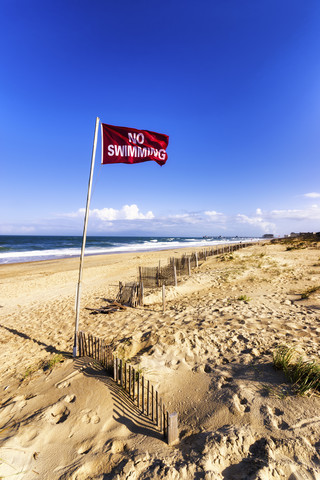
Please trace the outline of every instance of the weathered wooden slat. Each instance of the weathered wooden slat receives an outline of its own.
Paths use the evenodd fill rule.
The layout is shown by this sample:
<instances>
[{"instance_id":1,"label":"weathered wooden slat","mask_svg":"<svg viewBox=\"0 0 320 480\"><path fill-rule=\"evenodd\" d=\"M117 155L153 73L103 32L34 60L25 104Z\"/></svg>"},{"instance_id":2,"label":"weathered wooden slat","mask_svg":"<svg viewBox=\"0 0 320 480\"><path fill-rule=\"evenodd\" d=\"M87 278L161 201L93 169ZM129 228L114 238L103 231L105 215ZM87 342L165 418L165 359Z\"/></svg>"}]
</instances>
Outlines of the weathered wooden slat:
<instances>
[{"instance_id":1,"label":"weathered wooden slat","mask_svg":"<svg viewBox=\"0 0 320 480\"><path fill-rule=\"evenodd\" d=\"M132 377L133 385L133 393L132 397L133 399L133 403L135 400L135 370L136 369L132 368L132 373L133 379Z\"/></svg>"},{"instance_id":2,"label":"weathered wooden slat","mask_svg":"<svg viewBox=\"0 0 320 480\"><path fill-rule=\"evenodd\" d=\"M119 368L120 384L122 388L123 386L123 363L122 359L120 361Z\"/></svg>"},{"instance_id":3,"label":"weathered wooden slat","mask_svg":"<svg viewBox=\"0 0 320 480\"><path fill-rule=\"evenodd\" d=\"M145 387L144 383L145 383L144 377L143 375L141 379L142 383L142 411L143 415L145 411Z\"/></svg>"},{"instance_id":4,"label":"weathered wooden slat","mask_svg":"<svg viewBox=\"0 0 320 480\"><path fill-rule=\"evenodd\" d=\"M118 358L114 357L114 380L117 384L117 359Z\"/></svg>"},{"instance_id":5,"label":"weathered wooden slat","mask_svg":"<svg viewBox=\"0 0 320 480\"><path fill-rule=\"evenodd\" d=\"M159 402L159 414L158 412L159 418L159 422L160 432L164 431L163 430L163 423L162 406L162 400L160 397Z\"/></svg>"},{"instance_id":6,"label":"weathered wooden slat","mask_svg":"<svg viewBox=\"0 0 320 480\"><path fill-rule=\"evenodd\" d=\"M78 337L77 335L78 340L79 356L81 357L83 356L82 347L82 332L80 332L82 331L78 332Z\"/></svg>"},{"instance_id":7,"label":"weathered wooden slat","mask_svg":"<svg viewBox=\"0 0 320 480\"><path fill-rule=\"evenodd\" d=\"M162 422L163 428L162 426L163 436L166 437L167 430L166 427L166 410L164 404L162 404Z\"/></svg>"},{"instance_id":8,"label":"weathered wooden slat","mask_svg":"<svg viewBox=\"0 0 320 480\"><path fill-rule=\"evenodd\" d=\"M169 445L171 445L175 443L179 440L178 423L178 414L175 412L169 415L167 412L167 440L167 441Z\"/></svg>"},{"instance_id":9,"label":"weathered wooden slat","mask_svg":"<svg viewBox=\"0 0 320 480\"><path fill-rule=\"evenodd\" d=\"M154 387L152 384L151 391L151 416L153 423L155 419L154 416Z\"/></svg>"}]
</instances>

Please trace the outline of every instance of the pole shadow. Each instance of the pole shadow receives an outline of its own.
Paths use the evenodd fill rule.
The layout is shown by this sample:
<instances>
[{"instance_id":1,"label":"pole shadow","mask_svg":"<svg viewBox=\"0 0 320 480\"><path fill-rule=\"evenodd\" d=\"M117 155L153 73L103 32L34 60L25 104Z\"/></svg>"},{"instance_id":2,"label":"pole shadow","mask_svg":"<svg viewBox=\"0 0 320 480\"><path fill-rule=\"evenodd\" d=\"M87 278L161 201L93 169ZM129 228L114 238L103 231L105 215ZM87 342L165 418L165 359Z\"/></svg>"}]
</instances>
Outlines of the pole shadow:
<instances>
[{"instance_id":1,"label":"pole shadow","mask_svg":"<svg viewBox=\"0 0 320 480\"><path fill-rule=\"evenodd\" d=\"M13 328L0 324L0 327L15 335L16 335L22 338L33 342L42 347L44 347L44 350L50 353L61 354L67 357L71 355L70 352L61 351L52 345L49 345L26 334Z\"/></svg>"}]
</instances>

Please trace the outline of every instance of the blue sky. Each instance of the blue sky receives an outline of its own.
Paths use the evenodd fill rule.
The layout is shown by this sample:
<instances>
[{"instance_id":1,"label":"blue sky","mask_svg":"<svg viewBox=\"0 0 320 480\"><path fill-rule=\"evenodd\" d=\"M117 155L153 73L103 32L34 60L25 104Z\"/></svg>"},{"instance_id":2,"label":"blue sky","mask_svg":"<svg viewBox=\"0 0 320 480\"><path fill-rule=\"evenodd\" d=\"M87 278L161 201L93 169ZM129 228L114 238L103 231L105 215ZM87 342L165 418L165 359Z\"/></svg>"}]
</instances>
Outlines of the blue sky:
<instances>
[{"instance_id":1,"label":"blue sky","mask_svg":"<svg viewBox=\"0 0 320 480\"><path fill-rule=\"evenodd\" d=\"M82 234L95 120L98 115L104 123L157 131L169 135L168 162L162 168L153 161L135 165L100 165L100 134L97 153L88 234L189 235L261 235L265 233L284 234L293 231L320 231L320 2L310 0L227 0L169 1L47 0L0 0L0 41L2 48L0 67L0 199L1 203L0 234Z\"/></svg>"}]
</instances>

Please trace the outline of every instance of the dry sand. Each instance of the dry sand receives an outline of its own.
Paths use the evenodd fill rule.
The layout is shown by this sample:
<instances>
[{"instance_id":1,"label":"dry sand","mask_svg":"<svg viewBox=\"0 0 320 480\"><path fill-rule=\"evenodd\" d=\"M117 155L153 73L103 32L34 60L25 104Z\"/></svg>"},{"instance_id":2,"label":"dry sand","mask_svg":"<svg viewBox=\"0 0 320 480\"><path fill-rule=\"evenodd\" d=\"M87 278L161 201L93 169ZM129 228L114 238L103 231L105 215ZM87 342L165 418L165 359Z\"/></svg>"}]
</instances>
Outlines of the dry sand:
<instances>
[{"instance_id":1,"label":"dry sand","mask_svg":"<svg viewBox=\"0 0 320 480\"><path fill-rule=\"evenodd\" d=\"M2 349L0 353L1 395L0 424L0 478L55 480L124 479L320 479L320 398L315 395L301 397L294 394L283 373L272 368L272 350L282 344L296 346L309 358L320 358L320 294L316 292L304 301L300 299L303 291L320 283L320 250L315 248L287 251L284 245L264 244L234 252L232 261L211 257L176 287L167 288L167 311L162 313L160 291L146 291L146 306L106 315L92 315L89 309L102 307L116 295L118 282L136 279L138 265L153 267L173 254L180 257L182 250L92 257L85 259L81 306L80 329L114 343L120 355L138 366L158 389L170 411L179 413L180 442L173 447L164 443L156 429L134 408L101 370L82 359L68 359L45 372L40 366L61 352L72 353L75 293L79 260L73 259L0 266L0 324ZM251 297L248 301L238 300L242 296Z\"/></svg>"}]
</instances>

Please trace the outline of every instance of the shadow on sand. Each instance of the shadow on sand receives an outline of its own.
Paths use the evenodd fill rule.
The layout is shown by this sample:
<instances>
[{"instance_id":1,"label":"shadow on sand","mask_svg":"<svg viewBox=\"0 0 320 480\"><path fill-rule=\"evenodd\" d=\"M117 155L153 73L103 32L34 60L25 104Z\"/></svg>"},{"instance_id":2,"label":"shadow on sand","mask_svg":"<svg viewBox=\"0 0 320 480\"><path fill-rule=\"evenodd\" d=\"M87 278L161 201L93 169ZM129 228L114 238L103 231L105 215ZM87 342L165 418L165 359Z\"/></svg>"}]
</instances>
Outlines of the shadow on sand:
<instances>
[{"instance_id":1,"label":"shadow on sand","mask_svg":"<svg viewBox=\"0 0 320 480\"><path fill-rule=\"evenodd\" d=\"M134 434L139 434L154 438L159 440L163 440L163 435L158 429L151 419L141 413L137 406L132 401L127 392L114 382L112 378L107 374L105 369L91 358L89 357L76 358L75 364L75 368L81 370L84 375L97 379L104 384L109 391L111 395L114 407L113 410L113 419L118 422L124 425Z\"/></svg>"}]
</instances>

